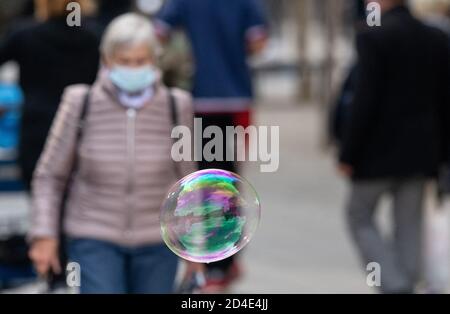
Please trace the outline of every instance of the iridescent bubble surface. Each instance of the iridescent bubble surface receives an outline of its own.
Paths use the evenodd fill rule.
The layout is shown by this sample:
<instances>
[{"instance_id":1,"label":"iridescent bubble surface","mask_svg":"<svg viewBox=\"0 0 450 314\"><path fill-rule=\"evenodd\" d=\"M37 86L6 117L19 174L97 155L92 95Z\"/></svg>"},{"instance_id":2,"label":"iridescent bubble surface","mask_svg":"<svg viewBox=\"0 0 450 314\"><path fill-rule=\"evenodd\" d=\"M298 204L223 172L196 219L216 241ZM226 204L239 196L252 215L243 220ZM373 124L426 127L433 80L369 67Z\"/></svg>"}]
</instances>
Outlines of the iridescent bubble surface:
<instances>
[{"instance_id":1,"label":"iridescent bubble surface","mask_svg":"<svg viewBox=\"0 0 450 314\"><path fill-rule=\"evenodd\" d=\"M233 255L243 248L250 240L258 227L260 219L260 202L256 192L246 180L238 175L228 171L213 169L207 169L190 174L175 184L171 189L161 207L161 233L166 244L176 255L193 262L208 263L222 260Z\"/></svg>"}]
</instances>

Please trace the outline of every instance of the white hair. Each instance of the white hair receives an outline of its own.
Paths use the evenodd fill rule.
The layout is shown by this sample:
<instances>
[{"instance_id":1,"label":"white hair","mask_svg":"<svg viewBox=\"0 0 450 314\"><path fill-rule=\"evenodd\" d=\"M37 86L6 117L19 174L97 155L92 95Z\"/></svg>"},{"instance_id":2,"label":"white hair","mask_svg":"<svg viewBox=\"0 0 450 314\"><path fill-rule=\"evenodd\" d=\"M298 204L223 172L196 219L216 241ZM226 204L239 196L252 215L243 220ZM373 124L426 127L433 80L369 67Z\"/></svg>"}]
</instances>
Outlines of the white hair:
<instances>
[{"instance_id":1,"label":"white hair","mask_svg":"<svg viewBox=\"0 0 450 314\"><path fill-rule=\"evenodd\" d=\"M147 44L152 55L158 57L161 53L161 46L153 26L149 19L141 15L134 13L129 13L118 16L108 26L102 39L100 48L101 52L104 56L112 56L118 48L136 45L139 44Z\"/></svg>"}]
</instances>

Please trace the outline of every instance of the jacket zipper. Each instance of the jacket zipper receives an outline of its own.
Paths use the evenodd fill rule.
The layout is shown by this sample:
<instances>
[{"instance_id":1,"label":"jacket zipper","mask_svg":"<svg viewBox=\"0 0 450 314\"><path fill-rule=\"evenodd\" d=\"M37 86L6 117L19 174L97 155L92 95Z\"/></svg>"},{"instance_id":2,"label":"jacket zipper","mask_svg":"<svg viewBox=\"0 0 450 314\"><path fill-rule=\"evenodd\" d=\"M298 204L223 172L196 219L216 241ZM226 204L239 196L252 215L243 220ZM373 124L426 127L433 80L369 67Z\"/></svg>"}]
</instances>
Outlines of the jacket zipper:
<instances>
[{"instance_id":1,"label":"jacket zipper","mask_svg":"<svg viewBox=\"0 0 450 314\"><path fill-rule=\"evenodd\" d=\"M127 208L126 229L125 231L126 235L130 235L131 232L133 205L134 207L133 196L135 171L136 130L136 116L137 114L136 109L131 108L127 110L127 166L128 178L126 191L127 195Z\"/></svg>"}]
</instances>

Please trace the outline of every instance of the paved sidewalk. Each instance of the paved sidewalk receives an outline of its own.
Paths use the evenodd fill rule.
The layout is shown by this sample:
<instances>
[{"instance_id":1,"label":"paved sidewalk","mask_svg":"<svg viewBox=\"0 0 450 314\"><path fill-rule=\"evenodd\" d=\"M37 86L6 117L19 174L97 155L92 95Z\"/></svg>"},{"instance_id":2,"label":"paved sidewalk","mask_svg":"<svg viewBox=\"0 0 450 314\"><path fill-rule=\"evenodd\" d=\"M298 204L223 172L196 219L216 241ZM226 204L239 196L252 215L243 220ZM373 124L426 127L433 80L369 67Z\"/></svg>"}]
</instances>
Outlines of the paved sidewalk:
<instances>
[{"instance_id":1,"label":"paved sidewalk","mask_svg":"<svg viewBox=\"0 0 450 314\"><path fill-rule=\"evenodd\" d=\"M359 265L346 233L343 212L343 207L346 184L335 175L334 164L331 154L320 150L321 125L318 111L312 107L286 108L278 112L273 109L261 109L257 115L257 122L261 125L280 125L280 167L277 173L260 173L257 164L249 165L244 176L253 183L261 198L262 208L262 220L259 230L243 256L244 266L246 274L242 281L235 286L235 292L266 293L366 293L370 291L365 282L365 277Z\"/></svg>"},{"instance_id":2,"label":"paved sidewalk","mask_svg":"<svg viewBox=\"0 0 450 314\"><path fill-rule=\"evenodd\" d=\"M366 284L366 276L348 236L344 219L344 206L347 189L347 183L336 175L333 153L322 150L320 146L323 126L318 109L311 106L294 108L286 106L279 110L265 107L258 111L256 119L260 125L280 125L280 167L278 172L270 174L260 173L256 164L249 165L244 174L254 185L261 197L262 207L262 222L257 234L243 255L243 263L247 274L232 290L237 293L374 293ZM438 235L439 243L434 242L434 261L439 260L443 262L430 268L439 283L442 279L442 274L450 271L450 241L449 236L450 216L447 212L447 217L437 218L434 224L434 233L442 233ZM377 218L383 232L389 232L390 221L389 200L383 200ZM450 207L450 200L446 205Z\"/></svg>"}]
</instances>

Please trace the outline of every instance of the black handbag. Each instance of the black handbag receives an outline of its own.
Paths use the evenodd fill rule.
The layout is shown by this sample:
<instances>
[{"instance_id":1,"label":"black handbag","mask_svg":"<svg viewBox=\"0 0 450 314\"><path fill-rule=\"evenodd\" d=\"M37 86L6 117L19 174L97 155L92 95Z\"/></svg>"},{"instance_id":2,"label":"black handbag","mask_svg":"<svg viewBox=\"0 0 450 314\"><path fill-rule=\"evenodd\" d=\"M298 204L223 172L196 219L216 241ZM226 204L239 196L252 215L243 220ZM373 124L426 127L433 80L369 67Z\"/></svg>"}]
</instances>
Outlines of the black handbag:
<instances>
[{"instance_id":1,"label":"black handbag","mask_svg":"<svg viewBox=\"0 0 450 314\"><path fill-rule=\"evenodd\" d=\"M6 266L19 267L26 266L30 265L30 261L28 257L28 246L24 235L12 235L0 240L0 264Z\"/></svg>"}]
</instances>

